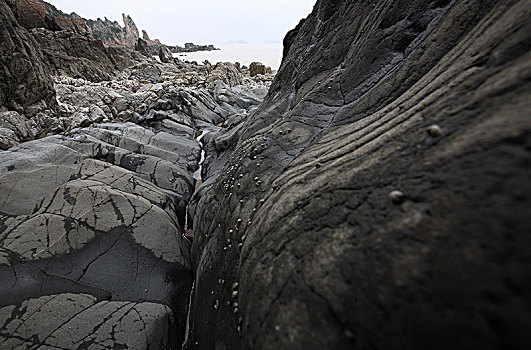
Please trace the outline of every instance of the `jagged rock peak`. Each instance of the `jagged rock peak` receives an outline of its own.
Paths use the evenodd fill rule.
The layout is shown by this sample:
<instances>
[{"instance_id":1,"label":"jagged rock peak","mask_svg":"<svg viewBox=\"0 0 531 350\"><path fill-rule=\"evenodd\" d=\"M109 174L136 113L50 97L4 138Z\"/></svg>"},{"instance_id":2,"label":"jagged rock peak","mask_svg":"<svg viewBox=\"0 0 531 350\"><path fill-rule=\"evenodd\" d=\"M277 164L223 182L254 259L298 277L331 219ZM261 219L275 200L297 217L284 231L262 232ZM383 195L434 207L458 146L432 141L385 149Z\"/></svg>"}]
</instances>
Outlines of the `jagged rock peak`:
<instances>
[{"instance_id":1,"label":"jagged rock peak","mask_svg":"<svg viewBox=\"0 0 531 350\"><path fill-rule=\"evenodd\" d=\"M142 38L147 41L151 41L150 37L146 30L142 30Z\"/></svg>"}]
</instances>

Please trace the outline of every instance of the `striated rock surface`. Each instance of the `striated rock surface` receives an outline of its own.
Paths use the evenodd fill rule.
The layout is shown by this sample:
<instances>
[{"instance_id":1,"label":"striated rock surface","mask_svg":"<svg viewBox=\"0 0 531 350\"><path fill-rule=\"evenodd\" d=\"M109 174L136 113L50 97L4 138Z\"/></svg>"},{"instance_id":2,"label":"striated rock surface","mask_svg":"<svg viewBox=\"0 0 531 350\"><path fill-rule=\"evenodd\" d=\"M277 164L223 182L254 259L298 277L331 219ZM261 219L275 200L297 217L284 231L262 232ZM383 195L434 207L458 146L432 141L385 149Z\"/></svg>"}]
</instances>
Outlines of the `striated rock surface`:
<instances>
[{"instance_id":1,"label":"striated rock surface","mask_svg":"<svg viewBox=\"0 0 531 350\"><path fill-rule=\"evenodd\" d=\"M13 8L17 18L18 22L24 27L28 29L44 27L46 26L46 4L38 0L16 0L12 1L14 5Z\"/></svg>"},{"instance_id":2,"label":"striated rock surface","mask_svg":"<svg viewBox=\"0 0 531 350\"><path fill-rule=\"evenodd\" d=\"M283 63L266 98L257 111L247 119L230 118L222 131L209 133L203 176L205 183L194 196L190 210L194 226L192 257L196 283L191 306L189 349L521 349L529 344L530 319L531 243L529 210L531 206L530 155L531 35L529 1L390 1L318 0L312 14L291 35Z\"/></svg>"},{"instance_id":3,"label":"striated rock surface","mask_svg":"<svg viewBox=\"0 0 531 350\"><path fill-rule=\"evenodd\" d=\"M126 51L113 48L106 48L100 40L80 33L68 30L56 31L56 32L41 28L32 31L32 35L36 40L43 53L45 64L53 75L62 75L94 81L109 80L115 76L117 72L133 65L137 59L134 55Z\"/></svg>"},{"instance_id":4,"label":"striated rock surface","mask_svg":"<svg viewBox=\"0 0 531 350\"><path fill-rule=\"evenodd\" d=\"M13 13L12 9L5 0L0 0L0 7L0 49L0 63L2 67L0 71L0 106L5 108L23 113L28 109L42 109L53 106L55 102L55 94L52 81L47 68L44 62L44 58L37 44L27 29L20 26ZM40 108L31 107L41 102Z\"/></svg>"}]
</instances>

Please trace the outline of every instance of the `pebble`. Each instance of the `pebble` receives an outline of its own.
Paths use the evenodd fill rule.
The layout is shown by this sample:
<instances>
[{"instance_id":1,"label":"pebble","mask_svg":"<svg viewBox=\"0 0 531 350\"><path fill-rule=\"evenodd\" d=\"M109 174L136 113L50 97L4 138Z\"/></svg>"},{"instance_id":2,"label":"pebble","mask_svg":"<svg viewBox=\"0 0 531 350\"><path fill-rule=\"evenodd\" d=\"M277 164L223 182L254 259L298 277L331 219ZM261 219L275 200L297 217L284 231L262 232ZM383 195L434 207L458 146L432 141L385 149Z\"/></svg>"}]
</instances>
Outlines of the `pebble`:
<instances>
[{"instance_id":1,"label":"pebble","mask_svg":"<svg viewBox=\"0 0 531 350\"><path fill-rule=\"evenodd\" d=\"M398 204L404 203L405 197L404 193L398 190L393 190L389 195L389 196L393 202L393 203Z\"/></svg>"},{"instance_id":2,"label":"pebble","mask_svg":"<svg viewBox=\"0 0 531 350\"><path fill-rule=\"evenodd\" d=\"M442 134L442 130L440 126L436 125L431 125L427 130L428 134L433 137L437 137L441 135Z\"/></svg>"}]
</instances>

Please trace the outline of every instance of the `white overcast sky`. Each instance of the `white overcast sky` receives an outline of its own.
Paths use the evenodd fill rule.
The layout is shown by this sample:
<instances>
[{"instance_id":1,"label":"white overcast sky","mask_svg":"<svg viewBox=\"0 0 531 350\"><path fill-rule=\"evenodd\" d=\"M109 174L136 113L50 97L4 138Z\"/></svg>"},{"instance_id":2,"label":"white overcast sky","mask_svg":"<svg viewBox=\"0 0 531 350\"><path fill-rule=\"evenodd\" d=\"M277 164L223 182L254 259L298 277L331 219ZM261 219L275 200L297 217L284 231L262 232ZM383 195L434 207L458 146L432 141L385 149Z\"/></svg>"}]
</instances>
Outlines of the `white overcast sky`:
<instances>
[{"instance_id":1,"label":"white overcast sky","mask_svg":"<svg viewBox=\"0 0 531 350\"><path fill-rule=\"evenodd\" d=\"M186 42L193 42L197 44L211 44L221 45L228 41L235 41L240 40L258 44L267 41L281 41L286 33L311 12L316 0L267 0L263 1L243 0L46 0L67 13L75 12L83 17L93 19L106 17L111 20L117 20L123 26L121 13L129 14L138 26L139 30L146 29L152 39L159 38L165 44L182 44Z\"/></svg>"}]
</instances>

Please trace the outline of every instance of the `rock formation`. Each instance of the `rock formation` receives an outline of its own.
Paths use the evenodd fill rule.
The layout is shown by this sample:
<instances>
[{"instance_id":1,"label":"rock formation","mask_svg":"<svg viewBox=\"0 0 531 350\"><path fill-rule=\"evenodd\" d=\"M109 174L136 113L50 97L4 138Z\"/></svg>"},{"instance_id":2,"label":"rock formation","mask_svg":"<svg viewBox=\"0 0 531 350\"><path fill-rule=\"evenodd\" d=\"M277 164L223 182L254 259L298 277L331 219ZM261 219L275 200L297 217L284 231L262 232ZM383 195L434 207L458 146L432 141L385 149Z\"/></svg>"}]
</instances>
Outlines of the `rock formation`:
<instances>
[{"instance_id":1,"label":"rock formation","mask_svg":"<svg viewBox=\"0 0 531 350\"><path fill-rule=\"evenodd\" d=\"M76 32L65 30L55 32L40 28L33 31L32 34L42 49L45 63L51 73L55 75L63 75L95 81L109 80L119 71L127 67L131 66L136 62L135 56L126 51L113 48L106 48L100 40Z\"/></svg>"},{"instance_id":2,"label":"rock formation","mask_svg":"<svg viewBox=\"0 0 531 350\"><path fill-rule=\"evenodd\" d=\"M44 62L44 58L35 40L27 29L19 25L11 7L4 1L0 1L0 46L0 63L2 67L0 71L0 106L12 110L22 113L27 112L34 115L38 110L53 106L55 102L55 94L50 74Z\"/></svg>"},{"instance_id":3,"label":"rock formation","mask_svg":"<svg viewBox=\"0 0 531 350\"><path fill-rule=\"evenodd\" d=\"M250 75L253 77L257 75L261 75L272 74L272 70L271 67L266 66L263 64L259 62L252 62L249 67Z\"/></svg>"},{"instance_id":4,"label":"rock formation","mask_svg":"<svg viewBox=\"0 0 531 350\"><path fill-rule=\"evenodd\" d=\"M531 268L529 263L531 188L529 173L531 122L529 117L530 75L531 7L528 1L343 1L319 0L313 12L290 38L286 56L264 103L249 118L208 136L207 157L203 167L205 184L194 196L190 211L195 229L192 253L195 281L190 318L189 349L297 349L519 349L528 345Z\"/></svg>"},{"instance_id":5,"label":"rock formation","mask_svg":"<svg viewBox=\"0 0 531 350\"><path fill-rule=\"evenodd\" d=\"M85 70L63 69L64 75L54 77L58 107L48 116L31 105L21 108L22 96L35 96L34 101L45 100L48 74L58 65L41 54L43 28L23 29L5 0L0 0L4 63L8 54L24 62L36 56L38 65L23 65L22 76L14 75L16 65L4 69L0 123L0 158L0 282L0 348L156 348L231 349L526 349L530 308L531 183L529 179L531 122L528 104L531 93L531 6L528 0L424 0L396 1L318 0L311 15L286 35L282 65L269 89L267 67L257 63L248 69L227 63L197 65L173 60L163 64L150 57L139 58L132 66L108 73L114 80L92 81L75 77L94 70L87 60L78 60Z\"/></svg>"},{"instance_id":6,"label":"rock formation","mask_svg":"<svg viewBox=\"0 0 531 350\"><path fill-rule=\"evenodd\" d=\"M37 0L17 0L13 1L14 5L14 9L19 23L24 27L29 29L43 27L46 25L45 19L46 13L46 7L44 3Z\"/></svg>"},{"instance_id":7,"label":"rock formation","mask_svg":"<svg viewBox=\"0 0 531 350\"><path fill-rule=\"evenodd\" d=\"M53 74L58 105L49 116L39 112L33 119L14 111L0 112L0 284L0 348L84 348L177 349L184 340L192 279L190 242L184 235L186 228L186 208L200 176L201 144L196 138L199 133L215 130L234 115L244 118L262 101L268 91L226 64L212 75L206 68L176 61L162 64L148 57L129 68L120 65L119 58L107 55L118 50L105 48L100 41L68 30L54 32L43 28L35 28L31 34L19 25L4 0L0 0L1 25L11 25L5 32L14 44L6 54L27 59L24 49L32 44L36 54L44 53L39 62L47 79ZM13 74L5 80L11 84L13 77L21 78L28 85L40 83L36 78ZM14 105L12 94L2 94L2 107ZM227 86L225 82L239 82L240 86ZM110 57L109 64L104 64L100 57Z\"/></svg>"},{"instance_id":8,"label":"rock formation","mask_svg":"<svg viewBox=\"0 0 531 350\"><path fill-rule=\"evenodd\" d=\"M106 18L102 21L99 17L97 20L88 20L87 25L90 32L97 38L101 40L106 47L119 47L134 48L139 38L139 32L137 27L132 18L128 15L122 14L122 18L124 23L124 28L116 21L111 21Z\"/></svg>"},{"instance_id":9,"label":"rock formation","mask_svg":"<svg viewBox=\"0 0 531 350\"><path fill-rule=\"evenodd\" d=\"M122 14L124 25L124 37L123 42L121 46L134 46L136 43L139 37L139 32L136 26L136 25L132 19L129 15Z\"/></svg>"},{"instance_id":10,"label":"rock formation","mask_svg":"<svg viewBox=\"0 0 531 350\"><path fill-rule=\"evenodd\" d=\"M150 37L146 30L142 30L142 39L148 42L151 41Z\"/></svg>"},{"instance_id":11,"label":"rock formation","mask_svg":"<svg viewBox=\"0 0 531 350\"><path fill-rule=\"evenodd\" d=\"M169 63L173 61L173 57L172 54L169 49L165 46L161 46L159 50L159 57L162 63Z\"/></svg>"},{"instance_id":12,"label":"rock formation","mask_svg":"<svg viewBox=\"0 0 531 350\"><path fill-rule=\"evenodd\" d=\"M144 40L140 38L138 38L137 42L135 45L135 51L137 51L143 55L147 57L151 56L150 50L147 42Z\"/></svg>"},{"instance_id":13,"label":"rock formation","mask_svg":"<svg viewBox=\"0 0 531 350\"><path fill-rule=\"evenodd\" d=\"M82 18L74 18L60 17L56 16L49 19L47 24L48 28L50 28L55 31L64 31L64 30L73 32L85 35L89 33L88 27L86 25L86 20Z\"/></svg>"}]
</instances>

